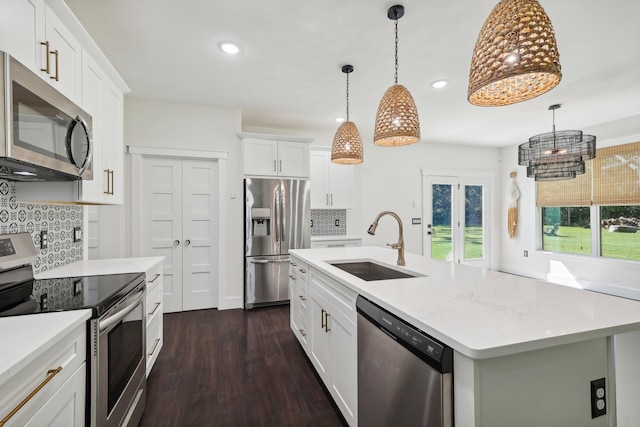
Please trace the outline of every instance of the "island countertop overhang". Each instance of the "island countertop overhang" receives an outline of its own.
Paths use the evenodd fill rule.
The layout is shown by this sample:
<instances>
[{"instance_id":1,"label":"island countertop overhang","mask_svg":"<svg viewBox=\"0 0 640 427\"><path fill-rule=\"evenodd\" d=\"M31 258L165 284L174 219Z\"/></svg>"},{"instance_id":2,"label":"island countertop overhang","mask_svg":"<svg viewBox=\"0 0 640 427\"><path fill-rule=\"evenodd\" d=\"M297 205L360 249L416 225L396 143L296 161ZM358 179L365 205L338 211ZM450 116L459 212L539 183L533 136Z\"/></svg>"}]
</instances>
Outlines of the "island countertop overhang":
<instances>
[{"instance_id":1,"label":"island countertop overhang","mask_svg":"<svg viewBox=\"0 0 640 427\"><path fill-rule=\"evenodd\" d=\"M331 265L335 261L370 260L394 267L397 255L395 250L379 247L348 247L341 248L299 249L289 251L295 256L352 290L376 303L471 359L484 359L509 355L623 333L640 329L640 302L549 283L543 281L452 263L431 260L414 254L406 254L406 265L404 269L424 275L423 277L377 281L364 281Z\"/></svg>"}]
</instances>

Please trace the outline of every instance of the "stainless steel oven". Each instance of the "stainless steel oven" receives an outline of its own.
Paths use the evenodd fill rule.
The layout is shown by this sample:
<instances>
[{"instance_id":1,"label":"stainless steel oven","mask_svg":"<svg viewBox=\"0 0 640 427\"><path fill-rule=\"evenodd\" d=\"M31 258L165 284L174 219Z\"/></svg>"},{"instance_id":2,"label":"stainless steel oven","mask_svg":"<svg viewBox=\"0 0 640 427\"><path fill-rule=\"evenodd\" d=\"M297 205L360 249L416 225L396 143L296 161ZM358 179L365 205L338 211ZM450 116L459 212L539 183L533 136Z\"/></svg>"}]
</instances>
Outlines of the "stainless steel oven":
<instances>
[{"instance_id":1,"label":"stainless steel oven","mask_svg":"<svg viewBox=\"0 0 640 427\"><path fill-rule=\"evenodd\" d=\"M145 354L146 340L144 302L144 280L99 317L90 321L91 337L91 402L90 406L92 426L100 427L123 426L137 426L144 410L146 397Z\"/></svg>"}]
</instances>

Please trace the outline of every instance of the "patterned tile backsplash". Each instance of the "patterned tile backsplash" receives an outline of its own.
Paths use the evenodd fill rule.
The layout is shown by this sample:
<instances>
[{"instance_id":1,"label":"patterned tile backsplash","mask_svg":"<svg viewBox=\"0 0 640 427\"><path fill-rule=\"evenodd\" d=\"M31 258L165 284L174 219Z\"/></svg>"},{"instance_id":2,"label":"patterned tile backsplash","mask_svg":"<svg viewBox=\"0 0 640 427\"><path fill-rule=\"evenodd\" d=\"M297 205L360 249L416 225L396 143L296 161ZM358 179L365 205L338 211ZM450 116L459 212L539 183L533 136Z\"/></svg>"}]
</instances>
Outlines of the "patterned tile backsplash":
<instances>
[{"instance_id":1,"label":"patterned tile backsplash","mask_svg":"<svg viewBox=\"0 0 640 427\"><path fill-rule=\"evenodd\" d=\"M311 236L346 235L346 210L316 209L311 209Z\"/></svg>"},{"instance_id":2,"label":"patterned tile backsplash","mask_svg":"<svg viewBox=\"0 0 640 427\"><path fill-rule=\"evenodd\" d=\"M83 259L83 245L81 241L74 244L74 227L79 227L82 231L83 221L83 207L71 205L55 205L28 203L17 203L16 198L16 189L15 182L0 180L0 234L24 232L29 232L32 236L38 252L37 259L33 262L34 272L39 272ZM40 249L40 230L48 230L48 249Z\"/></svg>"}]
</instances>

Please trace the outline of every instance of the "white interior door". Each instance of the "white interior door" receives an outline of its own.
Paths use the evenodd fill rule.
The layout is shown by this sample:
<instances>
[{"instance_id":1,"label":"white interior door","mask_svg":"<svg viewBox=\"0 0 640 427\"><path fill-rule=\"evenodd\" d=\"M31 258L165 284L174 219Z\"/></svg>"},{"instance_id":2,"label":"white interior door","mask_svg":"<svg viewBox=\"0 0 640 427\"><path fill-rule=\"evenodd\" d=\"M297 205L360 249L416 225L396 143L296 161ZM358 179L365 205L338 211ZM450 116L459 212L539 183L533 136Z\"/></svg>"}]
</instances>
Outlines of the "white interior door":
<instances>
[{"instance_id":1,"label":"white interior door","mask_svg":"<svg viewBox=\"0 0 640 427\"><path fill-rule=\"evenodd\" d=\"M463 177L425 176L423 184L423 206L425 230L423 253L430 258L472 265L489 269L490 263L488 245L488 234L489 179L480 177Z\"/></svg>"},{"instance_id":2,"label":"white interior door","mask_svg":"<svg viewBox=\"0 0 640 427\"><path fill-rule=\"evenodd\" d=\"M198 160L185 160L182 165L183 187L182 215L183 221L183 310L190 310L217 307L218 303L218 292L216 266L217 255L215 241L215 230L217 230L217 189L216 185L217 169L217 162Z\"/></svg>"},{"instance_id":3,"label":"white interior door","mask_svg":"<svg viewBox=\"0 0 640 427\"><path fill-rule=\"evenodd\" d=\"M163 294L164 312L183 311L183 291L182 287L183 257L182 226L183 221L182 194L182 160L162 158L145 158L144 162L143 203L144 215L143 226L144 256L164 256L163 273Z\"/></svg>"},{"instance_id":4,"label":"white interior door","mask_svg":"<svg viewBox=\"0 0 640 427\"><path fill-rule=\"evenodd\" d=\"M216 234L218 213L217 208L217 162L204 160L185 160L165 158L145 158L144 163L143 206L149 211L144 220L146 255L165 256L163 290L165 312L183 311L218 307L218 299Z\"/></svg>"}]
</instances>

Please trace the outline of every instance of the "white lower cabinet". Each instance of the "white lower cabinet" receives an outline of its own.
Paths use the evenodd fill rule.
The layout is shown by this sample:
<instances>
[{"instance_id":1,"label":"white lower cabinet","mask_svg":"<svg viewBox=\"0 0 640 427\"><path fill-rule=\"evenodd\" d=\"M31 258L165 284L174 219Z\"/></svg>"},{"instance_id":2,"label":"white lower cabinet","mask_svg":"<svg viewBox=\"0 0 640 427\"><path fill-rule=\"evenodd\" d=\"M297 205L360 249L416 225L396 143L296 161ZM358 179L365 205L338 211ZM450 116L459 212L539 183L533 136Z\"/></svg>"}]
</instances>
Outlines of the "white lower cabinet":
<instances>
[{"instance_id":1,"label":"white lower cabinet","mask_svg":"<svg viewBox=\"0 0 640 427\"><path fill-rule=\"evenodd\" d=\"M291 315L292 329L345 419L350 426L357 426L357 334L355 302L357 294L316 270L308 267L308 283L302 280L299 275L290 274L291 294ZM301 261L292 257L291 262L300 265ZM295 268L291 265L290 272ZM305 292L305 285L309 287Z\"/></svg>"},{"instance_id":2,"label":"white lower cabinet","mask_svg":"<svg viewBox=\"0 0 640 427\"><path fill-rule=\"evenodd\" d=\"M82 324L55 343L48 350L18 372L0 386L0 419L7 417L4 427L17 426L38 426L80 427L85 425L86 393L86 325ZM18 408L12 416L8 417L14 408Z\"/></svg>"},{"instance_id":3,"label":"white lower cabinet","mask_svg":"<svg viewBox=\"0 0 640 427\"><path fill-rule=\"evenodd\" d=\"M145 311L146 309L146 376L148 377L162 347L163 343L163 286L162 261L160 261L145 272L146 288Z\"/></svg>"}]
</instances>

